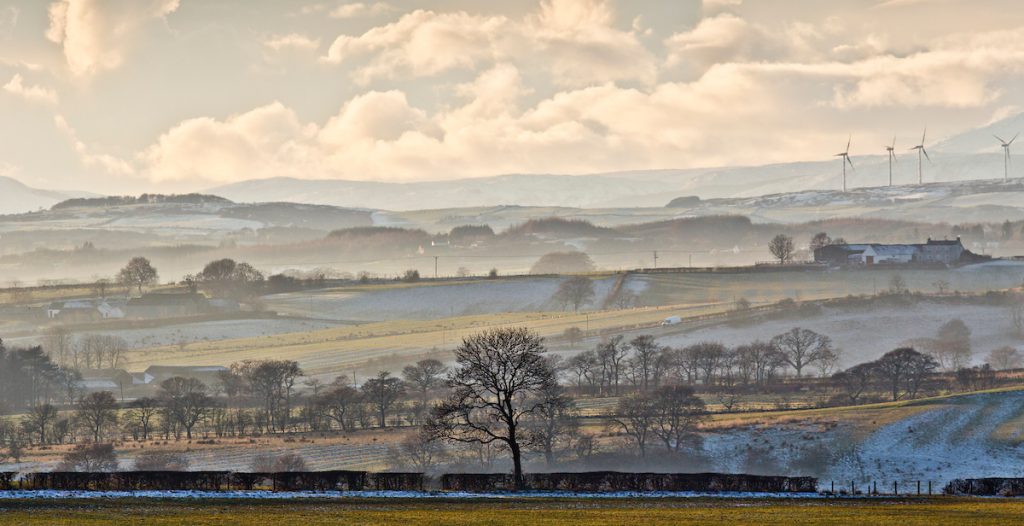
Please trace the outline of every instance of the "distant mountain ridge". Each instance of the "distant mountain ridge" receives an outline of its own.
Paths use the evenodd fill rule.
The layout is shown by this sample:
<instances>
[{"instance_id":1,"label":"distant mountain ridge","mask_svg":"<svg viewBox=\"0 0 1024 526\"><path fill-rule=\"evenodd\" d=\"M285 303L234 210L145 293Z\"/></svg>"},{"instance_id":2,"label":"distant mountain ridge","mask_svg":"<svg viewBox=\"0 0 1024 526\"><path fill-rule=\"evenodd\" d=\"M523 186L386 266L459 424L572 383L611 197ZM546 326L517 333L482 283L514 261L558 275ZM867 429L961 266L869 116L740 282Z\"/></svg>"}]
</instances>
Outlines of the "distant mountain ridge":
<instances>
[{"instance_id":1,"label":"distant mountain ridge","mask_svg":"<svg viewBox=\"0 0 1024 526\"><path fill-rule=\"evenodd\" d=\"M59 202L74 198L96 197L97 194L87 192L48 190L33 188L15 179L0 175L0 214L17 214L44 209L48 209Z\"/></svg>"},{"instance_id":2,"label":"distant mountain ridge","mask_svg":"<svg viewBox=\"0 0 1024 526\"><path fill-rule=\"evenodd\" d=\"M513 205L590 208L649 207L662 206L679 196L695 196L701 199L751 197L775 194L841 189L842 185L840 166L835 160L739 167L645 170L586 175L515 174L471 179L400 183L282 178L244 181L207 190L238 202L284 201L397 211ZM922 165L924 183L952 183L962 181L1001 179L1004 174L1002 153L993 134L1009 139L1019 130L1024 130L1023 113L951 137L928 146L931 159ZM855 170L848 172L849 187L855 189L885 187L889 182L889 163L883 149L876 155L854 155ZM898 146L898 161L893 167L893 182L897 185L918 184L917 157ZM1010 177L1024 177L1024 168L1011 167Z\"/></svg>"}]
</instances>

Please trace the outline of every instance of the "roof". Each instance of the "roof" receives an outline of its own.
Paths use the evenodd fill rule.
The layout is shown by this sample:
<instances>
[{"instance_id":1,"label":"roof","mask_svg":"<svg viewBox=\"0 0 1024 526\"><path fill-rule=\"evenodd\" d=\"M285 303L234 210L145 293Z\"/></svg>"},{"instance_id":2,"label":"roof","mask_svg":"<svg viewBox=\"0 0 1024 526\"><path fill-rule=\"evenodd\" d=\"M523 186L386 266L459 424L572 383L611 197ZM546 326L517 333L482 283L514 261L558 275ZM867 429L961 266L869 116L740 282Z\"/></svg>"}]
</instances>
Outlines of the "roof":
<instances>
[{"instance_id":1,"label":"roof","mask_svg":"<svg viewBox=\"0 0 1024 526\"><path fill-rule=\"evenodd\" d=\"M918 253L919 249L919 246L913 245L870 245L871 249L878 255L893 256L912 256Z\"/></svg>"},{"instance_id":2,"label":"roof","mask_svg":"<svg viewBox=\"0 0 1024 526\"><path fill-rule=\"evenodd\" d=\"M168 306L189 305L204 304L208 303L206 297L197 293L149 293L137 298L129 300L128 305L133 307L144 306Z\"/></svg>"},{"instance_id":3,"label":"roof","mask_svg":"<svg viewBox=\"0 0 1024 526\"><path fill-rule=\"evenodd\" d=\"M926 245L937 246L935 245L953 246L962 245L960 238L953 240L937 240L928 238Z\"/></svg>"},{"instance_id":4,"label":"roof","mask_svg":"<svg viewBox=\"0 0 1024 526\"><path fill-rule=\"evenodd\" d=\"M191 373L212 373L229 370L223 366L168 366L154 365L146 369L145 373L155 376L158 375L174 374Z\"/></svg>"}]
</instances>

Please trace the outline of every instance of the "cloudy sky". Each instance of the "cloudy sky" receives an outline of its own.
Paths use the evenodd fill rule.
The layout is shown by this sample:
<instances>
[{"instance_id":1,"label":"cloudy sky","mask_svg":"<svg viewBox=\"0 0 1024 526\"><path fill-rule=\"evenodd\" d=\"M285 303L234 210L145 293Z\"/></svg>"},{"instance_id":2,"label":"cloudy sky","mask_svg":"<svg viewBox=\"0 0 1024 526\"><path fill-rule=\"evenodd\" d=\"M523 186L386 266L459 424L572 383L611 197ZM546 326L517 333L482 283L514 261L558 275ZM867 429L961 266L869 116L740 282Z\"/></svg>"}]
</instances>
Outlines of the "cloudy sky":
<instances>
[{"instance_id":1,"label":"cloudy sky","mask_svg":"<svg viewBox=\"0 0 1024 526\"><path fill-rule=\"evenodd\" d=\"M510 173L589 173L636 169L758 164L822 158L838 151L852 133L855 153L876 153L896 132L909 147L926 124L935 139L1012 114L1024 105L1024 13L1016 0L504 0L273 1L267 0L0 0L0 173L34 186L114 193L193 190L241 180L276 176L399 181L460 178Z\"/></svg>"}]
</instances>

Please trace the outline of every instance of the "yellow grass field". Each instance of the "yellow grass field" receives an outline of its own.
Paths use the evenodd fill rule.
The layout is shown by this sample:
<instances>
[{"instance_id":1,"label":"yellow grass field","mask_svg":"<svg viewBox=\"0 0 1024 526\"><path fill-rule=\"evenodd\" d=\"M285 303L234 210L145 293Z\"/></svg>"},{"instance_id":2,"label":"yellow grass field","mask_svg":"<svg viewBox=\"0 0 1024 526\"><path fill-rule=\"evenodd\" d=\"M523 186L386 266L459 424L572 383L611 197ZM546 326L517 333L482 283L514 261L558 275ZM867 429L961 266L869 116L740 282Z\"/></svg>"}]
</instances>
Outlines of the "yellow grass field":
<instances>
[{"instance_id":1,"label":"yellow grass field","mask_svg":"<svg viewBox=\"0 0 1024 526\"><path fill-rule=\"evenodd\" d=\"M336 375L372 360L391 356L416 355L435 349L450 349L464 337L486 329L513 326L526 326L545 337L560 336L567 328L578 327L592 334L611 329L628 329L655 325L669 315L698 316L725 312L732 308L732 303L711 303L580 313L551 312L494 314L421 321L409 320L372 323L301 333L194 343L184 346L166 346L133 351L126 355L126 365L129 370L141 370L150 365L226 365L246 359L288 359L298 361L308 375Z\"/></svg>"},{"instance_id":2,"label":"yellow grass field","mask_svg":"<svg viewBox=\"0 0 1024 526\"><path fill-rule=\"evenodd\" d=\"M84 525L213 525L302 524L308 526L332 524L393 525L443 524L448 525L649 525L724 524L750 525L899 524L906 526L979 525L1002 525L1019 523L1024 513L1024 501L1013 499L974 499L952 498L834 500L802 499L609 499L605 500L508 498L497 500L326 499L269 501L216 499L178 501L170 500L124 499L22 501L0 501L0 525L13 524L21 526L51 524Z\"/></svg>"}]
</instances>

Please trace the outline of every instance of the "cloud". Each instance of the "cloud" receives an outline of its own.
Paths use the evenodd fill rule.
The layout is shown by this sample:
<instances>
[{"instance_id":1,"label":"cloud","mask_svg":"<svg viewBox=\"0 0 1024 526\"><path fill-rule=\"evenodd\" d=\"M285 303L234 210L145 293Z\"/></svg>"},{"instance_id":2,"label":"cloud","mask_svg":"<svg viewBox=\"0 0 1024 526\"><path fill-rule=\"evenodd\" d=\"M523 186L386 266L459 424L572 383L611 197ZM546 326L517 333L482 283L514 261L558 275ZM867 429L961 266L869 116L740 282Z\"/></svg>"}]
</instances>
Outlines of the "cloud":
<instances>
[{"instance_id":1,"label":"cloud","mask_svg":"<svg viewBox=\"0 0 1024 526\"><path fill-rule=\"evenodd\" d=\"M360 3L343 4L329 11L329 17L340 19L363 18L374 17L388 14L397 10L395 7L383 2L369 3Z\"/></svg>"},{"instance_id":2,"label":"cloud","mask_svg":"<svg viewBox=\"0 0 1024 526\"><path fill-rule=\"evenodd\" d=\"M112 2L99 0L60 0L51 4L49 8L49 26L45 36L53 42L61 45L68 68L75 75L82 76L117 68L123 63L125 53L151 20L161 19L179 8L179 0L137 0Z\"/></svg>"},{"instance_id":3,"label":"cloud","mask_svg":"<svg viewBox=\"0 0 1024 526\"><path fill-rule=\"evenodd\" d=\"M471 15L465 12L443 13L419 10L403 16L396 22L374 28L357 37L342 35L333 42L323 60L328 63L339 64L357 57L370 56L368 65L357 69L354 74L357 81L364 84L380 78L392 78L403 75L428 76L452 69L471 69L478 63L499 53L498 44L509 25L505 17L494 17Z\"/></svg>"},{"instance_id":4,"label":"cloud","mask_svg":"<svg viewBox=\"0 0 1024 526\"><path fill-rule=\"evenodd\" d=\"M8 83L3 86L3 90L11 94L15 95L32 102L53 105L57 104L58 100L58 95L54 89L36 85L25 85L23 77L19 74L15 74Z\"/></svg>"},{"instance_id":5,"label":"cloud","mask_svg":"<svg viewBox=\"0 0 1024 526\"><path fill-rule=\"evenodd\" d=\"M143 151L138 157L146 175L157 181L180 180L232 181L239 179L240 174L249 174L253 177L267 177L274 173L281 174L300 172L308 168L313 160L307 151L307 144L315 130L301 124L295 112L275 102L241 114L231 116L221 121L205 117L185 120L161 135L155 143Z\"/></svg>"},{"instance_id":6,"label":"cloud","mask_svg":"<svg viewBox=\"0 0 1024 526\"><path fill-rule=\"evenodd\" d=\"M71 127L63 116L58 114L54 118L55 125L70 141L79 159L85 166L99 168L109 174L116 175L130 175L135 173L133 166L128 162L115 156L107 154L99 154L92 152L88 146L80 140L76 131Z\"/></svg>"},{"instance_id":7,"label":"cloud","mask_svg":"<svg viewBox=\"0 0 1024 526\"><path fill-rule=\"evenodd\" d=\"M323 60L327 63L340 64L366 58L368 64L354 67L353 77L361 84L368 84L376 80L406 77L427 77L453 70L475 70L502 62L515 63L518 67L542 70L557 84L564 86L579 86L615 80L630 80L651 84L657 79L656 59L632 33L614 28L614 12L605 0L544 0L537 11L519 21L503 16L474 15L463 11L440 13L423 9L405 14L397 21L373 28L359 36L340 35L332 44Z\"/></svg>"},{"instance_id":8,"label":"cloud","mask_svg":"<svg viewBox=\"0 0 1024 526\"><path fill-rule=\"evenodd\" d=\"M314 51L318 49L320 45L320 40L305 35L294 33L284 35L274 35L264 40L263 43L265 47L273 51L278 52L290 50L297 51Z\"/></svg>"}]
</instances>

